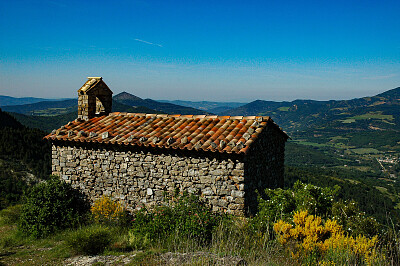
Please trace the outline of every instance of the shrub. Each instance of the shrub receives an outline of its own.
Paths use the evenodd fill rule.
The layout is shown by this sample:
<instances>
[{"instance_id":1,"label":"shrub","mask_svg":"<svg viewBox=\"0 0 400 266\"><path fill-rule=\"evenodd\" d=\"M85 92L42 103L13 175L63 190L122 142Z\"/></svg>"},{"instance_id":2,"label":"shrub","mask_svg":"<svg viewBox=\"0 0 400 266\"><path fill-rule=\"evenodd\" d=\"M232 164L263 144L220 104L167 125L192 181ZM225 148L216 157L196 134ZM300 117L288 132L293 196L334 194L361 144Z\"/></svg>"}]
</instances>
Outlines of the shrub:
<instances>
[{"instance_id":1,"label":"shrub","mask_svg":"<svg viewBox=\"0 0 400 266\"><path fill-rule=\"evenodd\" d=\"M144 235L135 233L136 232L132 230L128 232L127 241L127 246L133 249L137 250L144 249L150 245L150 239L148 238L148 234Z\"/></svg>"},{"instance_id":2,"label":"shrub","mask_svg":"<svg viewBox=\"0 0 400 266\"><path fill-rule=\"evenodd\" d=\"M335 201L334 199L339 190L339 187L329 188L321 188L313 185L307 184L297 181L291 189L268 189L265 191L267 199L259 198L259 211L250 223L255 232L260 232L264 234L270 235L274 223L279 220L289 221L295 212L302 211L306 211L310 214L318 216L324 219L335 219L342 227L346 232L354 236L361 234L370 237L378 234L381 226L375 219L367 215L359 209L358 204L354 201Z\"/></svg>"},{"instance_id":3,"label":"shrub","mask_svg":"<svg viewBox=\"0 0 400 266\"><path fill-rule=\"evenodd\" d=\"M133 235L140 235L149 239L154 240L167 237L173 234L177 234L182 237L190 237L195 238L200 242L207 242L211 240L213 228L217 225L222 218L221 215L213 213L210 208L196 196L185 193L186 194L179 195L171 201L171 205L167 206L158 206L151 210L148 210L144 208L138 211L134 214L132 231Z\"/></svg>"},{"instance_id":4,"label":"shrub","mask_svg":"<svg viewBox=\"0 0 400 266\"><path fill-rule=\"evenodd\" d=\"M255 231L257 231L265 233L272 229L272 224L279 219L284 220L290 219L296 211L305 210L312 214L321 216L325 218L331 215L333 200L339 189L338 185L333 188L323 188L297 181L291 189L266 189L265 192L267 199L259 198L259 211L251 221L251 225Z\"/></svg>"},{"instance_id":5,"label":"shrub","mask_svg":"<svg viewBox=\"0 0 400 266\"><path fill-rule=\"evenodd\" d=\"M354 200L348 201L344 201L340 200L340 201L334 203L332 207L332 218L338 221L345 231L350 234L356 236L361 234L370 237L377 235L382 227L373 217L368 216L363 212L359 209L358 204Z\"/></svg>"},{"instance_id":6,"label":"shrub","mask_svg":"<svg viewBox=\"0 0 400 266\"><path fill-rule=\"evenodd\" d=\"M173 232L175 228L174 214L172 208L167 206L156 206L154 209L150 210L143 208L136 212L133 216L132 227L133 227L131 231L136 235L140 235L145 236L153 240L165 237L169 235Z\"/></svg>"},{"instance_id":7,"label":"shrub","mask_svg":"<svg viewBox=\"0 0 400 266\"><path fill-rule=\"evenodd\" d=\"M213 228L218 224L222 217L217 214L212 212L211 208L209 207L202 201L196 196L191 194L185 194L178 198L178 199L174 205L173 210L175 226L176 230L182 235L202 239L207 241L211 239Z\"/></svg>"},{"instance_id":8,"label":"shrub","mask_svg":"<svg viewBox=\"0 0 400 266\"><path fill-rule=\"evenodd\" d=\"M121 203L113 200L109 197L107 196L103 196L102 198L96 201L95 202L91 208L91 211L94 218L96 222L103 224L122 224L125 219L123 217L127 215L126 212L122 206Z\"/></svg>"},{"instance_id":9,"label":"shrub","mask_svg":"<svg viewBox=\"0 0 400 266\"><path fill-rule=\"evenodd\" d=\"M84 227L70 233L66 238L66 242L67 246L71 248L74 252L78 254L93 255L103 253L106 248L110 246L111 240L111 234L108 228L100 225L93 225L95 226Z\"/></svg>"},{"instance_id":10,"label":"shrub","mask_svg":"<svg viewBox=\"0 0 400 266\"><path fill-rule=\"evenodd\" d=\"M313 264L317 261L331 262L336 263L331 259L339 256L331 254L347 254L352 256L351 263L359 264L361 260L368 264L374 263L376 256L376 250L375 246L377 242L377 235L370 239L362 235L356 237L346 236L340 225L334 220L328 219L324 224L320 216L308 215L308 211L300 211L293 214L293 221L294 225L281 220L274 224L274 230L278 236L278 239L281 244L288 247L292 253L293 257L299 260L305 260L305 262Z\"/></svg>"},{"instance_id":11,"label":"shrub","mask_svg":"<svg viewBox=\"0 0 400 266\"><path fill-rule=\"evenodd\" d=\"M80 194L68 184L56 177L52 177L45 182L36 185L29 190L25 198L25 203L22 209L19 225L19 227L23 232L36 238L43 237L48 235L58 230L71 227L75 227L83 221L84 217L88 210L88 205L81 194Z\"/></svg>"}]
</instances>

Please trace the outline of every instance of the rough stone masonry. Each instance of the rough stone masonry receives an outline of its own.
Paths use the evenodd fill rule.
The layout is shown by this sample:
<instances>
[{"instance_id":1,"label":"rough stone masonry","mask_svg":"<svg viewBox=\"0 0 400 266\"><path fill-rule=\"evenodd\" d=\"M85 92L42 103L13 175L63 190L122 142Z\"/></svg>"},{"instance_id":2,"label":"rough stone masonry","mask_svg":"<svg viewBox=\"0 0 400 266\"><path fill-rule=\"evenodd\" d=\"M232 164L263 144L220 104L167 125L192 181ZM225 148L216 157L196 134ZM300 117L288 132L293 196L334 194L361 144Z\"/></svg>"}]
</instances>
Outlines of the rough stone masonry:
<instances>
[{"instance_id":1,"label":"rough stone masonry","mask_svg":"<svg viewBox=\"0 0 400 266\"><path fill-rule=\"evenodd\" d=\"M167 193L173 193L175 189L201 195L211 203L214 211L227 211L231 213L237 213L244 209L244 164L239 159L223 158L211 158L207 156L184 156L178 153L174 154L155 152L121 150L109 149L100 146L91 148L85 148L77 146L57 146L53 145L53 174L61 176L67 182L80 189L92 199L98 198L106 194L113 198L121 200L131 209L141 205L156 204L162 204Z\"/></svg>"},{"instance_id":2,"label":"rough stone masonry","mask_svg":"<svg viewBox=\"0 0 400 266\"><path fill-rule=\"evenodd\" d=\"M54 142L52 148L52 173L59 176L67 182L80 189L92 200L98 199L103 195L108 195L115 199L121 200L129 210L145 205L162 204L166 195L173 192L177 189L199 195L207 200L211 204L214 211L224 212L241 215L255 208L257 195L256 190L261 193L267 188L274 188L283 186L283 161L285 140L277 135L268 139L260 138L261 144L254 146L253 151L246 156L241 156L234 154L220 154L191 151L175 151L126 147L121 147L113 145L64 143L65 142Z\"/></svg>"}]
</instances>

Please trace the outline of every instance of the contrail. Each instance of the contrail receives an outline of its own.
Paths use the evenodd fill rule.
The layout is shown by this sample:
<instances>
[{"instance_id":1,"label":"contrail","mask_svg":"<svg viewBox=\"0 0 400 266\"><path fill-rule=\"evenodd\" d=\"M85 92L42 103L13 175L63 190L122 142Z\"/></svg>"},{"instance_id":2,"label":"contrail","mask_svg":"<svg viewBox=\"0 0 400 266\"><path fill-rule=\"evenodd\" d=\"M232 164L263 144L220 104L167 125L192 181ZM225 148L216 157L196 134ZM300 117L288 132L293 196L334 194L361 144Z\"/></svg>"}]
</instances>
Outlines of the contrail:
<instances>
[{"instance_id":1,"label":"contrail","mask_svg":"<svg viewBox=\"0 0 400 266\"><path fill-rule=\"evenodd\" d=\"M163 47L161 44L153 43L143 40L135 38L134 40L140 42L150 45L158 46L159 47Z\"/></svg>"}]
</instances>

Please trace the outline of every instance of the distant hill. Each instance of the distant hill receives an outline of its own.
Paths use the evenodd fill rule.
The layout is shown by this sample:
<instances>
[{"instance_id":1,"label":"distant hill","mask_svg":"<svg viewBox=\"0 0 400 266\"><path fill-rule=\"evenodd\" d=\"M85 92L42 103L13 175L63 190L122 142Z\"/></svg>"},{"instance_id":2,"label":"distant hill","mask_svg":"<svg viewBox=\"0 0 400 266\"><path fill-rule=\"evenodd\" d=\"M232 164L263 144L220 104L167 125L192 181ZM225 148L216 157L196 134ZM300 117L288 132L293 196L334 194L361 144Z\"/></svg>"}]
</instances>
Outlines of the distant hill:
<instances>
[{"instance_id":1,"label":"distant hill","mask_svg":"<svg viewBox=\"0 0 400 266\"><path fill-rule=\"evenodd\" d=\"M10 113L15 119L23 125L31 128L35 128L40 129L46 132L50 132L54 129L57 129L71 121L77 118L77 106L74 106L73 110L75 111L68 113L63 114L54 116L42 116L26 115L18 113ZM112 111L115 112L143 113L157 113L156 111L145 107L133 107L125 105L115 101L113 101Z\"/></svg>"},{"instance_id":2,"label":"distant hill","mask_svg":"<svg viewBox=\"0 0 400 266\"><path fill-rule=\"evenodd\" d=\"M228 111L232 109L234 109L234 108L226 106L220 106L218 107L217 107L207 110L209 112L217 115L221 115Z\"/></svg>"},{"instance_id":3,"label":"distant hill","mask_svg":"<svg viewBox=\"0 0 400 266\"><path fill-rule=\"evenodd\" d=\"M60 115L52 116L33 116L16 113L11 113L9 114L16 118L15 119L23 125L28 127L30 128L34 128L42 130L48 133L49 132L60 127L77 118L77 111L69 113Z\"/></svg>"},{"instance_id":4,"label":"distant hill","mask_svg":"<svg viewBox=\"0 0 400 266\"><path fill-rule=\"evenodd\" d=\"M338 129L351 131L370 130L400 130L400 88L396 88L372 97L366 97L349 100L333 101L296 100L291 102L278 102L257 100L243 106L224 112L224 115L262 115L271 116L281 127L287 131L292 132L299 130L305 130L317 127L329 127Z\"/></svg>"},{"instance_id":5,"label":"distant hill","mask_svg":"<svg viewBox=\"0 0 400 266\"><path fill-rule=\"evenodd\" d=\"M165 100L159 100L157 101L162 102L168 103L189 107L191 107L209 112L217 114L220 112L225 111L245 105L247 103L235 102L224 102L202 101L189 101L175 100L171 101Z\"/></svg>"},{"instance_id":6,"label":"distant hill","mask_svg":"<svg viewBox=\"0 0 400 266\"><path fill-rule=\"evenodd\" d=\"M399 87L392 89L377 95L375 96L378 97L382 97L388 99L396 100L400 99L400 87Z\"/></svg>"},{"instance_id":7,"label":"distant hill","mask_svg":"<svg viewBox=\"0 0 400 266\"><path fill-rule=\"evenodd\" d=\"M143 99L132 94L125 92L121 92L113 97L113 99L119 102L128 101L133 101L131 102L139 101L143 101Z\"/></svg>"},{"instance_id":8,"label":"distant hill","mask_svg":"<svg viewBox=\"0 0 400 266\"><path fill-rule=\"evenodd\" d=\"M8 96L4 96L0 95L0 107L2 107L12 105L17 105L30 104L44 101L48 101L65 100L63 99L55 99L57 100L51 99L40 98L30 97L25 97L19 98Z\"/></svg>"},{"instance_id":9,"label":"distant hill","mask_svg":"<svg viewBox=\"0 0 400 266\"><path fill-rule=\"evenodd\" d=\"M226 115L259 115L259 114L275 110L281 107L288 106L291 104L288 102L280 102L268 101L260 100L256 100L252 102L236 108L230 110L224 113Z\"/></svg>"},{"instance_id":10,"label":"distant hill","mask_svg":"<svg viewBox=\"0 0 400 266\"><path fill-rule=\"evenodd\" d=\"M189 107L168 103L164 102L160 102L150 99L142 99L134 95L130 94L126 92L123 92L113 97L114 100L123 104L130 106L142 106L158 111L156 112L161 112L171 114L191 114L195 115L204 114L208 114L208 112Z\"/></svg>"},{"instance_id":11,"label":"distant hill","mask_svg":"<svg viewBox=\"0 0 400 266\"><path fill-rule=\"evenodd\" d=\"M38 102L30 104L17 105L7 106L2 107L3 110L7 112L11 112L23 114L28 115L56 115L64 113L68 113L76 110L77 103L77 99L67 99L69 100L51 101L46 101Z\"/></svg>"},{"instance_id":12,"label":"distant hill","mask_svg":"<svg viewBox=\"0 0 400 266\"><path fill-rule=\"evenodd\" d=\"M151 113L185 114L207 114L207 112L192 108L174 104L158 102L151 99L142 99L129 93L123 92L113 97L113 105L117 106L122 103L125 107L114 109L116 110L121 108L126 112L132 112L136 110L137 111L140 106L142 112ZM69 99L65 100L42 101L34 103L17 105L11 105L2 107L4 111L9 112L37 116L53 116L71 113L77 110L77 99ZM136 107L136 109L132 109L129 111L126 106Z\"/></svg>"},{"instance_id":13,"label":"distant hill","mask_svg":"<svg viewBox=\"0 0 400 266\"><path fill-rule=\"evenodd\" d=\"M119 102L115 100L113 100L112 108L112 112L118 112L137 113L157 113L164 114L164 112L158 111L142 106L129 106L125 104Z\"/></svg>"}]
</instances>

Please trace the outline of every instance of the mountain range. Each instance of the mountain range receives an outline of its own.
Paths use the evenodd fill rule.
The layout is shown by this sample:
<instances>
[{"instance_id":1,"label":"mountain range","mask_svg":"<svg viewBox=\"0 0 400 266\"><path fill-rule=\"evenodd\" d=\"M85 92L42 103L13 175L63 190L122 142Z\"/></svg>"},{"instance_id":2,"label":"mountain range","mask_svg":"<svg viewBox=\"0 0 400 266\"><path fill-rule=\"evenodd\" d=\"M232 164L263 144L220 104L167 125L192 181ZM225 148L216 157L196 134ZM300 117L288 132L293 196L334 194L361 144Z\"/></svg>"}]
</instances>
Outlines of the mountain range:
<instances>
[{"instance_id":1,"label":"mountain range","mask_svg":"<svg viewBox=\"0 0 400 266\"><path fill-rule=\"evenodd\" d=\"M160 102L165 102L183 106L190 107L216 114L222 114L227 111L244 105L247 103L239 102L225 102L203 101L189 101L175 100L171 101L167 100L157 100Z\"/></svg>"},{"instance_id":2,"label":"mountain range","mask_svg":"<svg viewBox=\"0 0 400 266\"><path fill-rule=\"evenodd\" d=\"M39 102L48 101L63 100L65 99L47 99L43 98L27 97L18 98L7 96L1 96L0 94L0 106L17 105L29 104Z\"/></svg>"},{"instance_id":3,"label":"mountain range","mask_svg":"<svg viewBox=\"0 0 400 266\"><path fill-rule=\"evenodd\" d=\"M150 99L142 99L126 92L123 92L113 97L113 111L126 112L132 112L135 110L130 110L130 107L141 108L135 111L139 111L149 113L158 113L181 114L193 114L197 115L202 114L208 114L208 112L190 107L182 106L170 103L160 102ZM11 98L8 102L5 102L5 106L0 105L3 111L27 115L42 116L51 116L65 114L73 112L77 110L77 99L55 100L49 100L36 102L27 104L11 105L9 103L14 101L19 98L6 97Z\"/></svg>"},{"instance_id":4,"label":"mountain range","mask_svg":"<svg viewBox=\"0 0 400 266\"><path fill-rule=\"evenodd\" d=\"M334 100L326 101L304 100L297 100L289 102L281 102L258 100L239 106L242 103L234 102L212 102L204 101L200 102L182 101L157 101L150 99L143 99L134 95L124 92L113 97L113 111L128 112L160 113L177 114L212 114L237 116L238 115L261 115L270 116L286 131L290 133L312 129L330 128L345 131L365 131L400 130L400 87L370 97L366 97L349 100ZM63 121L67 118L71 118L73 113L77 111L77 99L72 99L52 101L49 100L27 104L2 106L3 111L25 115L30 117L24 117L16 114L17 119L21 119L25 122L34 116L48 116L47 120L56 120L50 116L64 115L57 120ZM16 100L10 100L7 104Z\"/></svg>"},{"instance_id":5,"label":"mountain range","mask_svg":"<svg viewBox=\"0 0 400 266\"><path fill-rule=\"evenodd\" d=\"M0 106L3 110L3 111L23 114L28 115L56 115L73 112L73 111L77 110L77 99L68 99L64 100L43 101L27 104Z\"/></svg>"},{"instance_id":6,"label":"mountain range","mask_svg":"<svg viewBox=\"0 0 400 266\"><path fill-rule=\"evenodd\" d=\"M374 96L359 98L350 100L330 101L298 100L290 102L278 102L257 100L237 108L226 111L223 115L263 115L270 116L283 128L287 131L292 132L300 130L305 130L317 127L333 127L338 129L349 130L400 130L400 87L399 87Z\"/></svg>"},{"instance_id":7,"label":"mountain range","mask_svg":"<svg viewBox=\"0 0 400 266\"><path fill-rule=\"evenodd\" d=\"M194 114L192 115L208 114L208 112L190 107L174 104L172 103L156 101L151 99L142 99L136 96L126 92L123 92L113 97L114 101L130 106L141 106L149 108L155 110L157 114L160 112L164 113L173 114Z\"/></svg>"}]
</instances>

